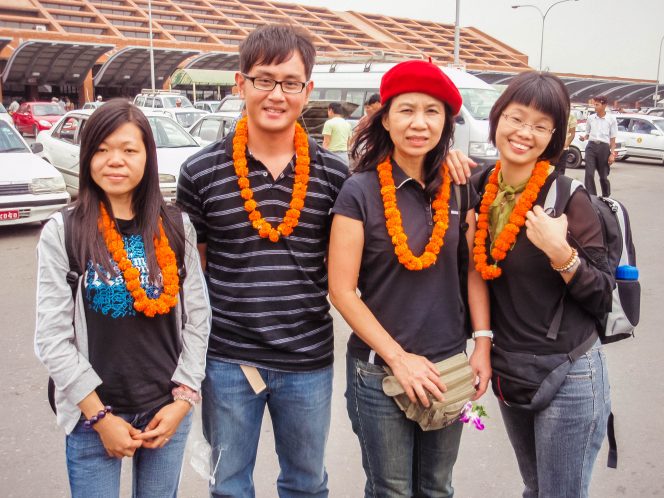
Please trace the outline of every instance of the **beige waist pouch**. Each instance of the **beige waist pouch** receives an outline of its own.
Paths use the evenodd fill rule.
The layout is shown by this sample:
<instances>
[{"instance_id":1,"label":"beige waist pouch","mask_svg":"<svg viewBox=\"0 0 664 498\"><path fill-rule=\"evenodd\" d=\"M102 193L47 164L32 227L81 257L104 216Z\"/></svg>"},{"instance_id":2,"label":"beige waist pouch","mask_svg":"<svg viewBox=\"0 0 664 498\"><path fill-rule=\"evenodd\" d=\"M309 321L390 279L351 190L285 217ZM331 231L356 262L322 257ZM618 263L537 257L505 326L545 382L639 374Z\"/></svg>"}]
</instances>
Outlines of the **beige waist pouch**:
<instances>
[{"instance_id":1,"label":"beige waist pouch","mask_svg":"<svg viewBox=\"0 0 664 498\"><path fill-rule=\"evenodd\" d=\"M467 356L463 352L435 364L441 379L448 389L444 394L445 402L440 402L427 391L430 405L427 409L418 402L413 403L404 392L403 388L389 368L385 367L388 374L383 380L382 386L385 394L393 398L396 403L405 414L408 419L417 422L424 431L440 429L452 424L459 418L462 408L476 392L474 385L475 376L468 362Z\"/></svg>"}]
</instances>

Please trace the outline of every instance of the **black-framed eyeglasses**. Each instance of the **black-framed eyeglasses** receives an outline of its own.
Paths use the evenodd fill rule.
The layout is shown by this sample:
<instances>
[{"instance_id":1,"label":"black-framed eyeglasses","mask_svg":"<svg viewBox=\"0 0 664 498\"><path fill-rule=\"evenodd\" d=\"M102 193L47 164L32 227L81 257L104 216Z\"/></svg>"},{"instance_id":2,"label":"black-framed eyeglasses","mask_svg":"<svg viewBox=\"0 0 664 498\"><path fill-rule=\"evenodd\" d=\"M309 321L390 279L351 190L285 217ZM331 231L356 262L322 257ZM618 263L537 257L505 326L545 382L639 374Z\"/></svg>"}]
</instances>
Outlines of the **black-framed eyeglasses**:
<instances>
[{"instance_id":1,"label":"black-framed eyeglasses","mask_svg":"<svg viewBox=\"0 0 664 498\"><path fill-rule=\"evenodd\" d=\"M253 87L258 90L265 91L272 91L278 85L280 86L283 93L293 94L297 94L302 92L308 83L291 80L279 81L265 77L253 77L243 73L241 73L244 78L252 82Z\"/></svg>"},{"instance_id":2,"label":"black-framed eyeglasses","mask_svg":"<svg viewBox=\"0 0 664 498\"><path fill-rule=\"evenodd\" d=\"M552 129L542 125L535 125L526 122L515 116L504 113L502 115L510 126L515 129L520 130L526 127L530 129L532 134L542 137L546 137L551 135L555 132L555 128Z\"/></svg>"}]
</instances>

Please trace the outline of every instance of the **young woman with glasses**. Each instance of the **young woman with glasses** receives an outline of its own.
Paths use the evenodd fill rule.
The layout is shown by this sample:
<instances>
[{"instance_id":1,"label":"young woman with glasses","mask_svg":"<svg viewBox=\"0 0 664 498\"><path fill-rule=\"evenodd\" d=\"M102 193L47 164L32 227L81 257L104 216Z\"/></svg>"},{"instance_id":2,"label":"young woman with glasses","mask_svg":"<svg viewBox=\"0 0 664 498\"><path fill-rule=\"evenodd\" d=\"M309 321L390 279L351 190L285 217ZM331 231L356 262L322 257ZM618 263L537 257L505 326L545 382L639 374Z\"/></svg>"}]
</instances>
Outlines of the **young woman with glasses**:
<instances>
[{"instance_id":1,"label":"young woman with glasses","mask_svg":"<svg viewBox=\"0 0 664 498\"><path fill-rule=\"evenodd\" d=\"M599 341L597 319L610 310L613 279L609 269L599 221L585 189L575 190L562 213L546 213L542 206L558 175L550 163L560 155L565 142L570 104L564 84L556 77L547 73L527 72L515 77L495 104L490 114L490 138L498 149L499 159L495 167L476 178L482 197L474 250L476 269L489 284L491 303L491 321L495 334L492 352L492 388L501 401L500 408L525 486L523 497L554 496L587 496L592 468L605 434L610 405L606 363ZM561 384L552 388L553 400L536 408L530 397L539 387L531 377L532 386L514 388L527 363L535 354L543 363L551 363L557 354L564 359L575 350L581 356L559 377Z\"/></svg>"}]
</instances>

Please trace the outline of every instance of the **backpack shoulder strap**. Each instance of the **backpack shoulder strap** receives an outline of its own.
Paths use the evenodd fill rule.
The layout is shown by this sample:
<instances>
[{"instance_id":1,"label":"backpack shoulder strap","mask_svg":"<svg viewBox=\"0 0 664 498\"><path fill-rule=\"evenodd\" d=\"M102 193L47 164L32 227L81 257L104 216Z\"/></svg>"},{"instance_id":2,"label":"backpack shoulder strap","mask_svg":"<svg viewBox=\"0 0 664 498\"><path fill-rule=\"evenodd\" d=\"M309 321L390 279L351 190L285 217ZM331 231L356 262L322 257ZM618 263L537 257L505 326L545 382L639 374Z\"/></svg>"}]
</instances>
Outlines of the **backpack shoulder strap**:
<instances>
[{"instance_id":1,"label":"backpack shoulder strap","mask_svg":"<svg viewBox=\"0 0 664 498\"><path fill-rule=\"evenodd\" d=\"M67 206L62 209L61 212L63 223L65 239L65 248L69 263L69 271L66 276L67 282L71 289L74 300L75 302L79 277L82 275L82 270L76 257L76 252L74 247L73 234L73 222L71 218L73 211L72 207Z\"/></svg>"},{"instance_id":2,"label":"backpack shoulder strap","mask_svg":"<svg viewBox=\"0 0 664 498\"><path fill-rule=\"evenodd\" d=\"M558 175L551 183L544 202L543 207L544 211L551 216L558 217L565 212L568 202L577 189L584 188L583 183L563 175Z\"/></svg>"},{"instance_id":3,"label":"backpack shoulder strap","mask_svg":"<svg viewBox=\"0 0 664 498\"><path fill-rule=\"evenodd\" d=\"M600 199L609 206L609 207L614 214L618 222L622 240L622 249L618 266L626 265L630 264L635 265L635 261L630 263L630 257L628 248L633 245L633 243L630 236L628 242L628 234L631 235L631 229L629 226L629 220L627 213L622 204L615 200L607 197L601 197Z\"/></svg>"}]
</instances>

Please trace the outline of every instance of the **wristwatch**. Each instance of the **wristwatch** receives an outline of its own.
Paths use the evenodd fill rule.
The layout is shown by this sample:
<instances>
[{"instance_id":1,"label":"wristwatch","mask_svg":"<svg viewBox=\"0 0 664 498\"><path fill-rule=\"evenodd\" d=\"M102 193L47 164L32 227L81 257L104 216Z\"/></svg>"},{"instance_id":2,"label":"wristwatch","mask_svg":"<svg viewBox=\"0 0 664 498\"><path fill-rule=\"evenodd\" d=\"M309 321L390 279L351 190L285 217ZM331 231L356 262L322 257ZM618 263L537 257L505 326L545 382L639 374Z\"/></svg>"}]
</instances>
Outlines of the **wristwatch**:
<instances>
[{"instance_id":1,"label":"wristwatch","mask_svg":"<svg viewBox=\"0 0 664 498\"><path fill-rule=\"evenodd\" d=\"M472 334L472 339L476 339L479 337L487 337L492 340L493 340L493 332L490 330L477 330L479 331L474 331Z\"/></svg>"}]
</instances>

